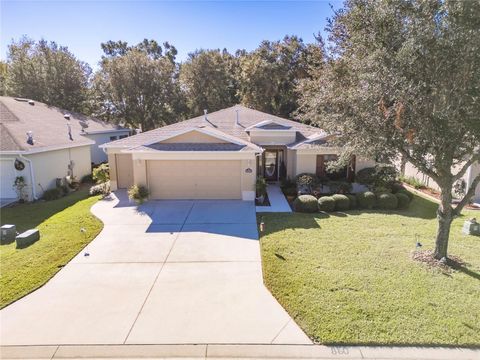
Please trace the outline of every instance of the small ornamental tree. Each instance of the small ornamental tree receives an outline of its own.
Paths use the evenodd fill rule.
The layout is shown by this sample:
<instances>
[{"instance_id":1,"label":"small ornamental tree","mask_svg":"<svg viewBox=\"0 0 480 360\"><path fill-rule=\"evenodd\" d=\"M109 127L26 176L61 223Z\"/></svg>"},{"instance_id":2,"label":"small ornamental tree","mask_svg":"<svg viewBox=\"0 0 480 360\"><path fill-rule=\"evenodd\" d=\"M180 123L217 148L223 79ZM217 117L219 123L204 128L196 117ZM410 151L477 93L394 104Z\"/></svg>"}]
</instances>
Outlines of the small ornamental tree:
<instances>
[{"instance_id":1,"label":"small ornamental tree","mask_svg":"<svg viewBox=\"0 0 480 360\"><path fill-rule=\"evenodd\" d=\"M343 143L346 153L358 153L392 163L402 157L434 180L441 190L441 203L438 209L438 225L434 255L436 259L447 257L449 234L452 221L470 200L480 180L480 174L476 177L456 207L452 208L452 189L457 180L463 177L470 165L480 160L480 1L424 0L347 0L343 9L336 12L328 27L331 48L324 67L310 67L310 78L302 83L301 114L304 120L312 121L330 132L343 134L338 140Z\"/></svg>"}]
</instances>

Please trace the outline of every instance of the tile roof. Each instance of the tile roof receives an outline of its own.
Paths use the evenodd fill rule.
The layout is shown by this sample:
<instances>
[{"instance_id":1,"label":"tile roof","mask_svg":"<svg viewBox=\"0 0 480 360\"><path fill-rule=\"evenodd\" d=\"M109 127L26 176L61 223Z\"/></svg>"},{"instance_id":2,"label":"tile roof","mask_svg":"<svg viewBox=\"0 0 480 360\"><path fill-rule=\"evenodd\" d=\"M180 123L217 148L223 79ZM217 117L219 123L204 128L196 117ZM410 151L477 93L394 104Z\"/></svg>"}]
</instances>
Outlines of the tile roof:
<instances>
[{"instance_id":1,"label":"tile roof","mask_svg":"<svg viewBox=\"0 0 480 360\"><path fill-rule=\"evenodd\" d=\"M269 120L275 123L277 128L282 126L289 129L297 131L297 142L301 142L305 140L310 136L321 131L318 128L282 118L262 112L240 105L234 106L208 114L207 115L208 122L203 115L194 118L141 133L133 136L108 143L105 147L123 147L130 148L150 144L161 141L173 136L179 132L197 128L219 133L248 142L249 142L249 137L245 129L261 122ZM238 124L236 124L236 117L238 109Z\"/></svg>"},{"instance_id":2,"label":"tile roof","mask_svg":"<svg viewBox=\"0 0 480 360\"><path fill-rule=\"evenodd\" d=\"M10 97L0 97L0 151L39 151L57 148L77 146L93 144L93 141L82 135L86 135L98 132L113 131L123 129L122 127L108 123L76 113L74 113L44 104L39 102L34 102L34 105L30 105L27 100L23 99L20 101ZM27 132L32 131L34 141L33 145L27 144ZM70 125L72 139L68 136L69 129L67 125ZM70 121L63 116L70 113Z\"/></svg>"}]
</instances>

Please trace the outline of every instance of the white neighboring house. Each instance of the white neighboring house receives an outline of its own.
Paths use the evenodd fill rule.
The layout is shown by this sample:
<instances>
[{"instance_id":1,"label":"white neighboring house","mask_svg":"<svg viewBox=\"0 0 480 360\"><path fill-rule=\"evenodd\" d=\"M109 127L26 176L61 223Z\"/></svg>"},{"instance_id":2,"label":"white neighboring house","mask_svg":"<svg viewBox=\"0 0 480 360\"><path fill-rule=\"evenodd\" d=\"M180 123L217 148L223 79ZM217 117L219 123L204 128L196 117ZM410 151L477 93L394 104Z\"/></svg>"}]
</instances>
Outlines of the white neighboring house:
<instances>
[{"instance_id":1,"label":"white neighboring house","mask_svg":"<svg viewBox=\"0 0 480 360\"><path fill-rule=\"evenodd\" d=\"M57 178L62 178L71 174L79 180L84 176L91 173L92 163L96 164L106 161L107 157L99 145L129 136L130 130L95 119L30 100L7 97L0 97L0 198L2 204L16 200L18 196L14 184L16 178L22 175L27 185L24 190L26 199L31 200L40 198L45 190L55 187Z\"/></svg>"},{"instance_id":2,"label":"white neighboring house","mask_svg":"<svg viewBox=\"0 0 480 360\"><path fill-rule=\"evenodd\" d=\"M438 186L435 181L421 171L412 164L406 161L403 172L400 168L400 170L405 177L412 177L416 179L422 183L426 186L432 188L436 190L440 190ZM480 163L476 162L469 167L462 178L460 180L463 184L464 188L464 192L470 191L469 190L473 181L478 174L480 174ZM473 203L480 203L480 183L476 188L473 198ZM456 171L460 170L460 165L459 167Z\"/></svg>"}]
</instances>

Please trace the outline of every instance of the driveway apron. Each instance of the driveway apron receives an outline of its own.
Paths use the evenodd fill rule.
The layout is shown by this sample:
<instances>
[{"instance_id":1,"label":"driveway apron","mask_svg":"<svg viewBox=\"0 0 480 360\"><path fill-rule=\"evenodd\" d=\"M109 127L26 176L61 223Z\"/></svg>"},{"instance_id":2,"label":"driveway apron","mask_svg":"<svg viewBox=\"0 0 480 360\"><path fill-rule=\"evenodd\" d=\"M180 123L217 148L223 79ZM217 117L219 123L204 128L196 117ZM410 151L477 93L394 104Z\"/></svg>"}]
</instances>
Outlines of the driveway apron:
<instances>
[{"instance_id":1,"label":"driveway apron","mask_svg":"<svg viewBox=\"0 0 480 360\"><path fill-rule=\"evenodd\" d=\"M150 201L138 207L128 201L125 192L119 192L93 206L91 211L104 222L104 229L94 240L43 287L0 311L0 345L104 344L172 344L215 343L237 344L244 343L268 344L272 343L295 344L312 343L263 285L260 254L254 204L250 202L225 200L215 201Z\"/></svg>"}]
</instances>

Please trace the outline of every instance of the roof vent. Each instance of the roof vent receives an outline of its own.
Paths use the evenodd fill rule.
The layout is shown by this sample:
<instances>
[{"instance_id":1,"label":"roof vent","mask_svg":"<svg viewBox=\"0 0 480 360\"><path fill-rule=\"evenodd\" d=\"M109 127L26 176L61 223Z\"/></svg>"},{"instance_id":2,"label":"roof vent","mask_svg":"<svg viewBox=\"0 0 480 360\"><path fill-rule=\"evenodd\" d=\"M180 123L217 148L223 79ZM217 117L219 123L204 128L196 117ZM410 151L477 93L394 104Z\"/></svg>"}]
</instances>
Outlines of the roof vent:
<instances>
[{"instance_id":1,"label":"roof vent","mask_svg":"<svg viewBox=\"0 0 480 360\"><path fill-rule=\"evenodd\" d=\"M67 124L68 133L69 139L73 141L73 139L71 131L71 125L69 124Z\"/></svg>"},{"instance_id":2,"label":"roof vent","mask_svg":"<svg viewBox=\"0 0 480 360\"><path fill-rule=\"evenodd\" d=\"M207 122L208 120L207 116L208 110L207 109L204 109L204 117Z\"/></svg>"},{"instance_id":3,"label":"roof vent","mask_svg":"<svg viewBox=\"0 0 480 360\"><path fill-rule=\"evenodd\" d=\"M71 116L70 114L66 113L65 115L64 113L64 118L68 120L70 120Z\"/></svg>"},{"instance_id":4,"label":"roof vent","mask_svg":"<svg viewBox=\"0 0 480 360\"><path fill-rule=\"evenodd\" d=\"M239 110L237 109L235 110L236 114L235 125L237 126L241 125L239 123Z\"/></svg>"},{"instance_id":5,"label":"roof vent","mask_svg":"<svg viewBox=\"0 0 480 360\"><path fill-rule=\"evenodd\" d=\"M31 145L34 145L33 134L33 132L32 131L29 131L26 133L27 137L27 143Z\"/></svg>"},{"instance_id":6,"label":"roof vent","mask_svg":"<svg viewBox=\"0 0 480 360\"><path fill-rule=\"evenodd\" d=\"M35 104L36 103L32 100L28 100L28 104L34 106Z\"/></svg>"}]
</instances>

